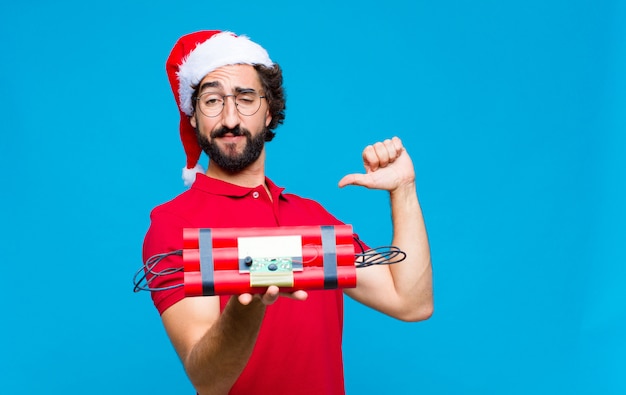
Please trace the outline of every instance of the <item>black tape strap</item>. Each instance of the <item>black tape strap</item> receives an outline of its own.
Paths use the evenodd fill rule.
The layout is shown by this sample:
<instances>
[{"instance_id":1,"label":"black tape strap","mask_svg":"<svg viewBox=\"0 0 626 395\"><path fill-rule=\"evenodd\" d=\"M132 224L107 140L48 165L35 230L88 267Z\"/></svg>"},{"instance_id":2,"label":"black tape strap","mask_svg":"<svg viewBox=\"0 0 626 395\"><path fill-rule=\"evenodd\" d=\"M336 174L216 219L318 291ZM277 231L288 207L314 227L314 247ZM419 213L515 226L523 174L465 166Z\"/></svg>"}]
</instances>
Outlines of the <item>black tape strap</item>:
<instances>
[{"instance_id":1,"label":"black tape strap","mask_svg":"<svg viewBox=\"0 0 626 395\"><path fill-rule=\"evenodd\" d=\"M199 241L200 267L202 286L202 292L204 296L215 295L214 268L211 228L199 229L199 236L198 234Z\"/></svg>"},{"instance_id":2,"label":"black tape strap","mask_svg":"<svg viewBox=\"0 0 626 395\"><path fill-rule=\"evenodd\" d=\"M338 285L337 263L336 246L335 230L334 226L321 226L321 235L323 254L324 287L326 289L336 289Z\"/></svg>"}]
</instances>

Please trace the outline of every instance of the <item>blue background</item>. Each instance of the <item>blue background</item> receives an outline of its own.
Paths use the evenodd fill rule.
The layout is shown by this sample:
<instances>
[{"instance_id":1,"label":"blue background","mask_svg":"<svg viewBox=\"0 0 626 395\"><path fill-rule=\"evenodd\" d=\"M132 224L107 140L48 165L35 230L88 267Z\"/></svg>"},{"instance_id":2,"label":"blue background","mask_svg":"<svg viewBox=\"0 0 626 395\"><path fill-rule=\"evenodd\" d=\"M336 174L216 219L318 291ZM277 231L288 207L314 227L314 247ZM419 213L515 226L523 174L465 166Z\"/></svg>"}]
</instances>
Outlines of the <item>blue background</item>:
<instances>
[{"instance_id":1,"label":"blue background","mask_svg":"<svg viewBox=\"0 0 626 395\"><path fill-rule=\"evenodd\" d=\"M1 180L2 335L0 342L0 392L7 394L61 393L66 394L193 394L147 293L133 294L131 278L141 261L141 247L151 208L185 190L179 175L185 160L177 129L177 113L163 65L178 36L198 29L228 29L261 43L283 68L288 98L287 120L269 146L268 175L289 191L319 200L341 219L352 224L370 245L384 245L391 239L386 193L353 187L340 190L335 185L344 174L361 170L360 153L364 145L395 135L402 137L417 167L419 192L431 241L435 283L435 314L428 322L404 324L347 300L344 348L347 391L351 394L398 393L423 394L626 394L626 294L625 210L626 192L626 4L622 1L455 1L183 2L109 0L105 2L5 2L0 6Z\"/></svg>"}]
</instances>

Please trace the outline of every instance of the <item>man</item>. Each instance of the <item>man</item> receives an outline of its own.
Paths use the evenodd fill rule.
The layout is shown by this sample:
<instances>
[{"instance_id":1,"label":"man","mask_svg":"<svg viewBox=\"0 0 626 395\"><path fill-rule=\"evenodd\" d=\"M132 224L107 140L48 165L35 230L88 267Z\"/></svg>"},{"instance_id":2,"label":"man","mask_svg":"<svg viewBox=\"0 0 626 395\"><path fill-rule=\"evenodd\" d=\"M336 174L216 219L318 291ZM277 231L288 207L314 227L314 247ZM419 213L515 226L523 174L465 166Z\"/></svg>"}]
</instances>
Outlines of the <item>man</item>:
<instances>
[{"instance_id":1,"label":"man","mask_svg":"<svg viewBox=\"0 0 626 395\"><path fill-rule=\"evenodd\" d=\"M342 224L316 202L283 192L265 174L265 143L274 137L274 130L284 119L284 97L281 71L262 47L245 37L226 32L202 31L181 37L167 60L167 71L181 115L180 132L188 160L182 176L192 187L171 201L155 208L151 214L151 224L144 241L144 261L156 254L182 249L182 228L263 227ZM284 295L277 286L269 286L263 295L251 295L185 297L181 288L153 292L152 296L168 335L183 364L190 381L199 394L344 394L341 337L343 315L343 290L298 291ZM395 137L366 147L362 153L366 174L348 174L339 182L339 186L356 185L389 191L393 224L393 244L406 253L406 259L399 263L357 269L357 287L344 290L353 299L400 320L417 321L428 318L432 313L432 278L428 241L415 186L415 174L411 160L400 139ZM159 288L167 288L182 281L182 273L157 278ZM173 254L158 264L173 268L182 268L182 258ZM206 173L197 163L202 149L210 158Z\"/></svg>"}]
</instances>

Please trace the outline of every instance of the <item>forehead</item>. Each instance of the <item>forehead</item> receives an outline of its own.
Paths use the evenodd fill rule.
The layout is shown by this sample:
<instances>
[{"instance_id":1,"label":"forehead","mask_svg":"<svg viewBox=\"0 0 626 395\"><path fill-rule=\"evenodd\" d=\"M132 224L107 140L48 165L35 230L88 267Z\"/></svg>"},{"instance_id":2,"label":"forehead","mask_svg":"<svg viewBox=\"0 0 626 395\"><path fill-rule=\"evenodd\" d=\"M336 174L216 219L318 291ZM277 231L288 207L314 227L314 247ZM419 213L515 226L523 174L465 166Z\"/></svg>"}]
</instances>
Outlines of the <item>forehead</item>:
<instances>
[{"instance_id":1,"label":"forehead","mask_svg":"<svg viewBox=\"0 0 626 395\"><path fill-rule=\"evenodd\" d=\"M207 74L199 83L200 91L210 88L219 88L230 91L242 89L242 88L253 89L259 91L261 90L261 84L258 73L253 66L245 64L247 65L233 65L223 66Z\"/></svg>"}]
</instances>

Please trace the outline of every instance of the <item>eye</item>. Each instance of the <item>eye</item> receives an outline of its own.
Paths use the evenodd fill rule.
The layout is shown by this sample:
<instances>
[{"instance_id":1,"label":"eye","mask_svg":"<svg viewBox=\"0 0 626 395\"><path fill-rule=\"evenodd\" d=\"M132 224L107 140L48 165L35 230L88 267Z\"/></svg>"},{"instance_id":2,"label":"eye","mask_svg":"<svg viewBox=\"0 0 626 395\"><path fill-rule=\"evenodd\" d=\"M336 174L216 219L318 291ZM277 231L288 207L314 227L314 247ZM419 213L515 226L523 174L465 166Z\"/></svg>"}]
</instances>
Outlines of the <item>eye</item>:
<instances>
[{"instance_id":1,"label":"eye","mask_svg":"<svg viewBox=\"0 0 626 395\"><path fill-rule=\"evenodd\" d=\"M255 100L257 96L254 92L242 92L237 95L237 101L240 103L245 104L249 104L254 103Z\"/></svg>"},{"instance_id":2,"label":"eye","mask_svg":"<svg viewBox=\"0 0 626 395\"><path fill-rule=\"evenodd\" d=\"M209 106L216 106L222 103L223 101L222 97L220 95L214 94L205 94L207 95L203 95L201 100L204 105Z\"/></svg>"}]
</instances>

